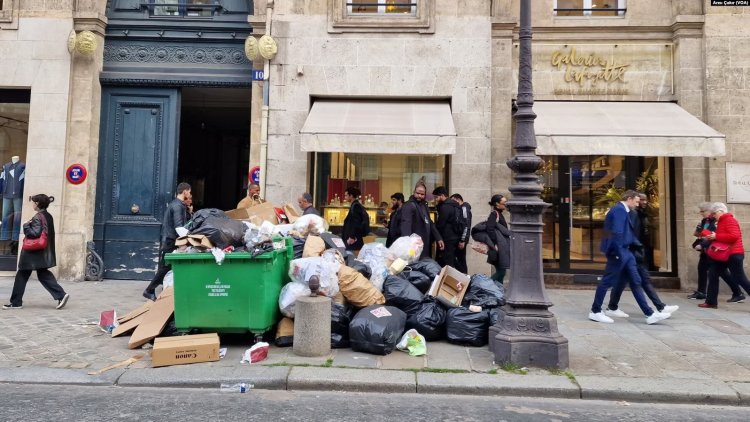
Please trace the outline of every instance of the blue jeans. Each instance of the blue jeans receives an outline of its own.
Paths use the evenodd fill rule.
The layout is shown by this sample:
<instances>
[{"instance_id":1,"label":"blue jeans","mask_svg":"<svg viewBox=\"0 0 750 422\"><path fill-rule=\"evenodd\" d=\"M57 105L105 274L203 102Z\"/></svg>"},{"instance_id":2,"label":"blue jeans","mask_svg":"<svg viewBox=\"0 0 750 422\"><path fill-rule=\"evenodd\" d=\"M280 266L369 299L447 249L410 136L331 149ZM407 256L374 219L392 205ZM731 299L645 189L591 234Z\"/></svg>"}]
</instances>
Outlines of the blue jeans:
<instances>
[{"instance_id":1,"label":"blue jeans","mask_svg":"<svg viewBox=\"0 0 750 422\"><path fill-rule=\"evenodd\" d=\"M21 224L21 215L22 197L10 199L8 198L3 198L2 215L2 225L0 229L0 240L12 240L17 241L19 240L19 236Z\"/></svg>"},{"instance_id":2,"label":"blue jeans","mask_svg":"<svg viewBox=\"0 0 750 422\"><path fill-rule=\"evenodd\" d=\"M636 301L644 314L648 316L652 315L654 311L648 305L642 286L642 281L638 271L638 266L632 252L626 249L621 249L619 257L608 256L604 274L596 290L593 304L591 310L594 314L602 311L601 307L608 290L614 287L625 278L629 278L631 289Z\"/></svg>"},{"instance_id":3,"label":"blue jeans","mask_svg":"<svg viewBox=\"0 0 750 422\"><path fill-rule=\"evenodd\" d=\"M637 265L638 272L641 278L641 286L647 297L648 297L659 312L667 305L661 301L655 290L653 285L645 263L641 265ZM612 290L610 294L610 299L608 309L617 310L621 296L626 286L626 280L621 280ZM632 285L632 281L628 280L631 283Z\"/></svg>"}]
</instances>

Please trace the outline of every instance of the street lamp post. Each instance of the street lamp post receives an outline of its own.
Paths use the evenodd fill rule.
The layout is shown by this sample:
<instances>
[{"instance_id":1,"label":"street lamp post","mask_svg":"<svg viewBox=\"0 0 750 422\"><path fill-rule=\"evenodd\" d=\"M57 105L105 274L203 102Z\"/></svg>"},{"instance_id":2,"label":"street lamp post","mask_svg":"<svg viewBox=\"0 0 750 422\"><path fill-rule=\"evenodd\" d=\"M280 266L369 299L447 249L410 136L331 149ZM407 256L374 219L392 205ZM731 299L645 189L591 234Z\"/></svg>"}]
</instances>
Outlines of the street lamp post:
<instances>
[{"instance_id":1,"label":"street lamp post","mask_svg":"<svg viewBox=\"0 0 750 422\"><path fill-rule=\"evenodd\" d=\"M514 116L516 123L516 132L514 142L515 155L506 163L514 174L514 182L509 188L513 198L506 203L510 212L513 235L511 239L511 275L505 306L500 310L498 322L490 328L490 349L494 354L496 363L512 363L520 365L553 368L568 368L568 340L559 333L555 316L547 309L553 305L549 300L544 287L541 246L543 225L542 214L548 205L540 197L543 188L536 173L544 161L534 153L537 146L534 129L532 77L531 26L531 0L521 0L520 6L519 59L519 76L517 103L518 108Z\"/></svg>"}]
</instances>

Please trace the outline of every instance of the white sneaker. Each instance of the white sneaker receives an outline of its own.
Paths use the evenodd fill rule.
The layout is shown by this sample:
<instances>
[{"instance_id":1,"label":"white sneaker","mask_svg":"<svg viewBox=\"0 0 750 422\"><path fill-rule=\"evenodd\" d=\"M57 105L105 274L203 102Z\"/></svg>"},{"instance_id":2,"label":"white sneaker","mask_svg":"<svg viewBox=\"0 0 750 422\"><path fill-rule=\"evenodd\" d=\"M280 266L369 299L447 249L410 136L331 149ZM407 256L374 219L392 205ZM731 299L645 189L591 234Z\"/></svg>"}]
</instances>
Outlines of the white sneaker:
<instances>
[{"instance_id":1,"label":"white sneaker","mask_svg":"<svg viewBox=\"0 0 750 422\"><path fill-rule=\"evenodd\" d=\"M679 309L679 306L677 305L668 305L664 307L660 312L663 313L671 314Z\"/></svg>"},{"instance_id":2,"label":"white sneaker","mask_svg":"<svg viewBox=\"0 0 750 422\"><path fill-rule=\"evenodd\" d=\"M654 312L654 313L646 318L646 323L650 325L669 318L672 315L668 313L658 312Z\"/></svg>"},{"instance_id":3,"label":"white sneaker","mask_svg":"<svg viewBox=\"0 0 750 422\"><path fill-rule=\"evenodd\" d=\"M605 308L604 313L605 315L610 317L627 318L629 317L629 315L621 310L619 309L614 310L606 309Z\"/></svg>"},{"instance_id":4,"label":"white sneaker","mask_svg":"<svg viewBox=\"0 0 750 422\"><path fill-rule=\"evenodd\" d=\"M613 319L607 316L603 313L602 312L596 313L590 312L589 315L589 319L593 321L605 323L613 323L614 321Z\"/></svg>"}]
</instances>

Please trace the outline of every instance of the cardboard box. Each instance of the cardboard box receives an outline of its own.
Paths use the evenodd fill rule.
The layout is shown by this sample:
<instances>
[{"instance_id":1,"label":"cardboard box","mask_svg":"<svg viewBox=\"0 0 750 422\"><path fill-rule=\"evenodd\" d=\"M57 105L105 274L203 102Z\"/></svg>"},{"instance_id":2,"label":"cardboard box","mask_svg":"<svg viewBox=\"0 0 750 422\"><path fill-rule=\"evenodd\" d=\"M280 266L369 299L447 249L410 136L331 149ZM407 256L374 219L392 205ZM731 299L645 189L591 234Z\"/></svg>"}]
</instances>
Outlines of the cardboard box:
<instances>
[{"instance_id":1,"label":"cardboard box","mask_svg":"<svg viewBox=\"0 0 750 422\"><path fill-rule=\"evenodd\" d=\"M459 307L468 288L470 281L470 277L449 266L445 266L433 282L428 292L428 294L434 297L447 306L454 307Z\"/></svg>"},{"instance_id":2,"label":"cardboard box","mask_svg":"<svg viewBox=\"0 0 750 422\"><path fill-rule=\"evenodd\" d=\"M219 361L219 348L220 344L218 334L214 333L206 334L156 338L152 352L152 366L155 367L213 361Z\"/></svg>"}]
</instances>

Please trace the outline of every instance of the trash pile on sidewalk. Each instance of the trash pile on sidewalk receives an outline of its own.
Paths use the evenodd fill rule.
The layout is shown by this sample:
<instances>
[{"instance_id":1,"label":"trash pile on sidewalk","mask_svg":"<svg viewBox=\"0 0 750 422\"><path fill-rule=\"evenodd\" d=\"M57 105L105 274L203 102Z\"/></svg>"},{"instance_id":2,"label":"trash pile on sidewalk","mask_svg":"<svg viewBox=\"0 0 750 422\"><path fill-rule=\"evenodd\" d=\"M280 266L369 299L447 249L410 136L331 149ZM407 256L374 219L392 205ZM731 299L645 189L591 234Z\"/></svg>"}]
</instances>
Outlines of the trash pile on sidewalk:
<instances>
[{"instance_id":1,"label":"trash pile on sidewalk","mask_svg":"<svg viewBox=\"0 0 750 422\"><path fill-rule=\"evenodd\" d=\"M219 360L219 339L215 332L253 331L258 341L263 332L276 328L275 344L279 347L294 346L295 303L303 296L325 296L331 299L331 346L386 356L396 348L416 357L427 353L427 342L445 339L459 345L482 346L488 343L488 329L498 318L498 307L505 303L503 286L482 273L468 276L449 266L443 267L430 258L419 259L425 245L417 234L399 238L388 248L379 242L366 243L356 256L345 249L342 239L328 232L327 221L316 215L298 216L291 206L277 207L265 202L250 208L225 212L214 209L199 210L186 226L177 242L178 250L166 257L175 271L165 278L165 288L155 301L149 301L116 321L120 324L112 328L113 337L133 332L127 346L135 349L155 339L152 355L153 366ZM260 343L246 352L248 363L265 358L269 345ZM197 331L206 334L157 338Z\"/></svg>"}]
</instances>

